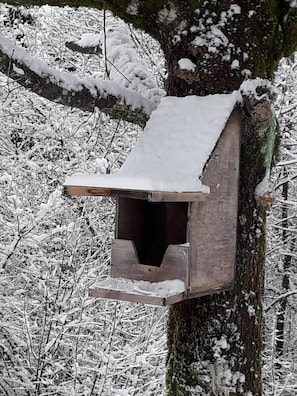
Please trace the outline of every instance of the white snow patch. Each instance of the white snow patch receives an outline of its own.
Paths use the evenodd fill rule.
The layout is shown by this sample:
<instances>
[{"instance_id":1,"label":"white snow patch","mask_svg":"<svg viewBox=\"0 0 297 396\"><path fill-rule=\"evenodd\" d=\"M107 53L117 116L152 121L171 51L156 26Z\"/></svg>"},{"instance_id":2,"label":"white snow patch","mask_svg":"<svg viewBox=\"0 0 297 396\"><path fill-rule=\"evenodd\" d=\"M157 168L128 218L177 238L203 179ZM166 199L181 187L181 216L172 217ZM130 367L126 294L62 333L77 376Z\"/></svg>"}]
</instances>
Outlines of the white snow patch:
<instances>
[{"instance_id":1,"label":"white snow patch","mask_svg":"<svg viewBox=\"0 0 297 396\"><path fill-rule=\"evenodd\" d=\"M127 6L126 11L128 14L133 15L137 15L138 13L139 4L139 0L132 0L130 4Z\"/></svg>"},{"instance_id":2,"label":"white snow patch","mask_svg":"<svg viewBox=\"0 0 297 396\"><path fill-rule=\"evenodd\" d=\"M255 192L255 196L256 198L265 196L266 195L270 192L271 192L270 184L269 180L270 176L270 172L265 171L267 172L266 173L264 177L260 183L256 186Z\"/></svg>"},{"instance_id":3,"label":"white snow patch","mask_svg":"<svg viewBox=\"0 0 297 396\"><path fill-rule=\"evenodd\" d=\"M101 34L88 33L84 33L79 40L75 41L75 43L81 47L92 47L101 46L102 45Z\"/></svg>"},{"instance_id":4,"label":"white snow patch","mask_svg":"<svg viewBox=\"0 0 297 396\"><path fill-rule=\"evenodd\" d=\"M250 318L256 315L256 311L254 307L250 305L249 305L247 309L248 313Z\"/></svg>"},{"instance_id":5,"label":"white snow patch","mask_svg":"<svg viewBox=\"0 0 297 396\"><path fill-rule=\"evenodd\" d=\"M212 349L213 349L214 355L215 358L220 359L221 357L221 351L229 349L229 344L228 344L225 336L222 336L221 339L217 340L216 341Z\"/></svg>"},{"instance_id":6,"label":"white snow patch","mask_svg":"<svg viewBox=\"0 0 297 396\"><path fill-rule=\"evenodd\" d=\"M250 79L246 80L241 84L240 89L241 94L246 96L250 96L255 98L258 100L260 100L267 97L267 93L265 93L260 96L257 92L257 88L260 87L266 87L268 92L273 93L278 93L276 89L269 80L258 78L254 78L256 79Z\"/></svg>"},{"instance_id":7,"label":"white snow patch","mask_svg":"<svg viewBox=\"0 0 297 396\"><path fill-rule=\"evenodd\" d=\"M131 396L131 395L128 391L124 390L114 390L113 388L112 393L113 391L112 396Z\"/></svg>"},{"instance_id":8,"label":"white snow patch","mask_svg":"<svg viewBox=\"0 0 297 396\"><path fill-rule=\"evenodd\" d=\"M168 280L160 282L139 281L121 278L110 278L106 280L94 285L93 288L100 288L119 291L128 292L132 294L152 296L163 298L166 298L170 296L185 292L185 284L181 279Z\"/></svg>"},{"instance_id":9,"label":"white snow patch","mask_svg":"<svg viewBox=\"0 0 297 396\"><path fill-rule=\"evenodd\" d=\"M99 172L101 174L106 174L106 171L108 167L108 161L104 158L96 158L94 162L96 170L96 172Z\"/></svg>"},{"instance_id":10,"label":"white snow patch","mask_svg":"<svg viewBox=\"0 0 297 396\"><path fill-rule=\"evenodd\" d=\"M177 35L174 35L172 39L172 43L175 45L180 42L181 42L181 37L178 33Z\"/></svg>"},{"instance_id":11,"label":"white snow patch","mask_svg":"<svg viewBox=\"0 0 297 396\"><path fill-rule=\"evenodd\" d=\"M23 70L24 69L22 69L18 67L14 64L12 65L13 71L14 71L18 74L20 75L24 75L25 74Z\"/></svg>"},{"instance_id":12,"label":"white snow patch","mask_svg":"<svg viewBox=\"0 0 297 396\"><path fill-rule=\"evenodd\" d=\"M123 21L112 18L106 18L105 37L105 45L102 50L106 50L107 66L110 79L123 87L128 88L140 94L145 98L157 104L160 102L160 98L164 96L166 93L163 89L159 88L156 82L152 77L144 61L140 59L138 54L134 49L129 28ZM104 39L103 34L100 40Z\"/></svg>"},{"instance_id":13,"label":"white snow patch","mask_svg":"<svg viewBox=\"0 0 297 396\"><path fill-rule=\"evenodd\" d=\"M232 4L231 6L230 4L230 9L233 14L240 15L241 13L241 8L240 6L236 4Z\"/></svg>"},{"instance_id":14,"label":"white snow patch","mask_svg":"<svg viewBox=\"0 0 297 396\"><path fill-rule=\"evenodd\" d=\"M231 69L239 69L239 61L236 59L234 59L231 64Z\"/></svg>"},{"instance_id":15,"label":"white snow patch","mask_svg":"<svg viewBox=\"0 0 297 396\"><path fill-rule=\"evenodd\" d=\"M173 3L171 1L169 4L169 7L165 7L161 10L158 13L158 18L161 23L165 23L163 22L169 23L173 22L177 17L177 11Z\"/></svg>"},{"instance_id":16,"label":"white snow patch","mask_svg":"<svg viewBox=\"0 0 297 396\"><path fill-rule=\"evenodd\" d=\"M46 203L41 203L38 211L35 217L34 222L35 224L39 224L47 215L57 209L64 204L62 197L62 188L58 188L50 194Z\"/></svg>"},{"instance_id":17,"label":"white snow patch","mask_svg":"<svg viewBox=\"0 0 297 396\"><path fill-rule=\"evenodd\" d=\"M244 52L243 53L243 61L247 61L245 60L249 59L249 57L248 53Z\"/></svg>"},{"instance_id":18,"label":"white snow patch","mask_svg":"<svg viewBox=\"0 0 297 396\"><path fill-rule=\"evenodd\" d=\"M234 374L233 372L232 379L232 384L234 385L238 382L242 384L245 382L245 375L242 373L238 371L237 370Z\"/></svg>"},{"instance_id":19,"label":"white snow patch","mask_svg":"<svg viewBox=\"0 0 297 396\"><path fill-rule=\"evenodd\" d=\"M186 70L194 72L196 68L196 65L188 58L181 58L178 62L180 69Z\"/></svg>"},{"instance_id":20,"label":"white snow patch","mask_svg":"<svg viewBox=\"0 0 297 396\"><path fill-rule=\"evenodd\" d=\"M188 96L183 98L175 97L166 97L162 99L160 104L151 116L142 135L121 169L114 175L94 175L86 174L69 177L64 184L71 186L81 186L111 188L119 188L132 190L180 192L209 192L209 187L203 185L200 179L204 168L238 99L238 92L234 90L232 94L219 94L202 97L194 96Z\"/></svg>"},{"instance_id":21,"label":"white snow patch","mask_svg":"<svg viewBox=\"0 0 297 396\"><path fill-rule=\"evenodd\" d=\"M291 8L297 8L297 0L285 0L289 5Z\"/></svg>"},{"instance_id":22,"label":"white snow patch","mask_svg":"<svg viewBox=\"0 0 297 396\"><path fill-rule=\"evenodd\" d=\"M237 392L235 391L243 392L242 384L245 382L245 375L237 371L233 373L231 368L229 366L229 362L225 359L221 359L220 361L210 365L209 367L211 375L211 382L212 390L215 395L222 395L226 396L230 394L230 392Z\"/></svg>"},{"instance_id":23,"label":"white snow patch","mask_svg":"<svg viewBox=\"0 0 297 396\"><path fill-rule=\"evenodd\" d=\"M209 52L214 52L218 51L219 47L223 47L228 48L232 45L229 41L225 34L222 32L222 28L224 28L228 20L232 18L233 15L237 9L235 8L233 12L230 8L227 15L225 11L220 14L220 19L218 23L209 25L205 27L202 22L199 22L199 26L193 26L189 29L193 32L198 30L200 31L199 36L195 38L192 42L193 45L198 46L207 46Z\"/></svg>"},{"instance_id":24,"label":"white snow patch","mask_svg":"<svg viewBox=\"0 0 297 396\"><path fill-rule=\"evenodd\" d=\"M234 16L241 14L241 7L236 4L231 4L229 9L220 13L218 22L215 25L212 21L213 14L206 19L206 24L202 19L197 22L197 26L191 26L190 31L192 32L199 31L199 35L191 42L195 46L200 46L207 47L208 53L205 53L205 58L209 58L209 54L215 54L221 57L222 61L230 61L231 57L235 51L238 55L241 49L235 45L232 41L233 40L229 41L228 37L223 33L228 25L233 23Z\"/></svg>"},{"instance_id":25,"label":"white snow patch","mask_svg":"<svg viewBox=\"0 0 297 396\"><path fill-rule=\"evenodd\" d=\"M251 76L252 73L251 72L249 69L242 69L241 74L243 76L247 78Z\"/></svg>"}]
</instances>

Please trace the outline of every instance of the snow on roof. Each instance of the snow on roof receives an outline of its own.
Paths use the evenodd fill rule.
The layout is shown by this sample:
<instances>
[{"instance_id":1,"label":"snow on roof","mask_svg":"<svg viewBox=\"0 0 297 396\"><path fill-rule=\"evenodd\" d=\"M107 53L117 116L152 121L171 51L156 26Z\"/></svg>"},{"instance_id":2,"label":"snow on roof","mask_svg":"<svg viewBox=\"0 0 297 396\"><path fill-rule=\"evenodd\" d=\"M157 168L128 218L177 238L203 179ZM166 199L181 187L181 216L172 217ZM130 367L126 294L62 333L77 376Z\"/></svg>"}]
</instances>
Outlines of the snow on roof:
<instances>
[{"instance_id":1,"label":"snow on roof","mask_svg":"<svg viewBox=\"0 0 297 396\"><path fill-rule=\"evenodd\" d=\"M209 188L200 181L204 167L216 144L237 101L238 91L228 94L218 94L201 97L196 96L178 97L163 97L158 107L153 112L146 126L142 135L121 169L114 175L86 174L69 177L66 181L66 186L79 186L134 190L180 192L209 192Z\"/></svg>"}]
</instances>

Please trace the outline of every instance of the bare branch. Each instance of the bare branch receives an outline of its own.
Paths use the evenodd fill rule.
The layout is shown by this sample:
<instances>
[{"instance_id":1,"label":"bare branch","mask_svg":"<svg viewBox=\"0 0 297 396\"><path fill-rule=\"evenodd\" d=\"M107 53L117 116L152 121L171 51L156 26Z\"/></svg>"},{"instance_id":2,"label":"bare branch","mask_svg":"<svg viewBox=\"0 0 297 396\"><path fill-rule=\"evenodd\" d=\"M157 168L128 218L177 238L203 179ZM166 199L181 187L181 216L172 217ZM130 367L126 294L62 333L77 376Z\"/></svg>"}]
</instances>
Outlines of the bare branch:
<instances>
[{"instance_id":1,"label":"bare branch","mask_svg":"<svg viewBox=\"0 0 297 396\"><path fill-rule=\"evenodd\" d=\"M69 41L65 43L65 46L69 49L75 52L78 52L88 54L102 54L101 48L98 46L80 46L77 42L73 41Z\"/></svg>"},{"instance_id":2,"label":"bare branch","mask_svg":"<svg viewBox=\"0 0 297 396\"><path fill-rule=\"evenodd\" d=\"M269 310L279 302L293 295L295 295L297 294L297 290L292 290L285 293L284 293L279 296L271 303L265 308L265 312L267 312Z\"/></svg>"},{"instance_id":3,"label":"bare branch","mask_svg":"<svg viewBox=\"0 0 297 396\"><path fill-rule=\"evenodd\" d=\"M141 95L114 82L84 78L85 79L78 79L69 73L62 72L50 67L45 63L29 55L26 51L17 47L0 34L0 71L19 83L21 85L42 97L57 103L91 112L96 108L116 119L123 119L144 126L152 111L156 108L156 104Z\"/></svg>"}]
</instances>

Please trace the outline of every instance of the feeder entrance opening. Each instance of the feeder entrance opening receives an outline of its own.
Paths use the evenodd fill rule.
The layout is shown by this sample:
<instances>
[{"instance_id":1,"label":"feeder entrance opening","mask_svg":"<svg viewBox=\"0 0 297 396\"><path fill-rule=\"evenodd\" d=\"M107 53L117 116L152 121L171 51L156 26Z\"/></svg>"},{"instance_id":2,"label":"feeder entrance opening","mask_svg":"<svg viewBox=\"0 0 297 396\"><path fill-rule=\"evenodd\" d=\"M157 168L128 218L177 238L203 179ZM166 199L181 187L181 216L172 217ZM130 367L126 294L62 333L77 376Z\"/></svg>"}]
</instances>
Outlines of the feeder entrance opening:
<instances>
[{"instance_id":1,"label":"feeder entrance opening","mask_svg":"<svg viewBox=\"0 0 297 396\"><path fill-rule=\"evenodd\" d=\"M182 244L187 242L188 202L151 202L135 199L118 197L117 218L117 239L133 240L139 260L141 264L157 266L161 265L164 255L169 244Z\"/></svg>"}]
</instances>

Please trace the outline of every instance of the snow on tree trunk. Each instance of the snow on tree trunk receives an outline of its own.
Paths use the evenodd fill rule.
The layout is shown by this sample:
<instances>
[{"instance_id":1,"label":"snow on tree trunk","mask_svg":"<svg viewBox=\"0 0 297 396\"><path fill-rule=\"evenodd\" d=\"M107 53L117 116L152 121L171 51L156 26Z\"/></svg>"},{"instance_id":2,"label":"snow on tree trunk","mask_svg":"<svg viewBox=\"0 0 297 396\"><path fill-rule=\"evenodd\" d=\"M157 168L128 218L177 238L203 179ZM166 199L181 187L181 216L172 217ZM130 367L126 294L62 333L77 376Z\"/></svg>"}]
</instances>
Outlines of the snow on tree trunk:
<instances>
[{"instance_id":1,"label":"snow on tree trunk","mask_svg":"<svg viewBox=\"0 0 297 396\"><path fill-rule=\"evenodd\" d=\"M258 396L262 394L261 371L262 331L262 301L265 257L265 233L266 207L265 198L256 199L255 190L267 173L266 167L271 167L267 162L268 140L273 121L271 110L271 93L264 88L259 87L259 95L245 97L242 107L242 146L240 172L240 192L238 220L238 238L236 283L234 291L214 295L179 303L171 307L168 328L168 352L167 391L169 396L184 395L234 395ZM168 64L168 91L170 95L183 96L189 94L203 95L218 92L229 92L238 88L245 77L270 77L274 68L272 64L277 59L274 48L271 52L268 47L269 37L260 49L258 41L255 47L267 57L257 57L249 46L252 41L252 34L250 29L250 40L245 36L243 41L244 24L241 18L249 12L245 7L236 7L231 5L224 15L215 9L200 9L198 22L189 26L183 19L183 29L172 37L176 44L163 48ZM257 26L256 30L263 29L269 19L267 14L263 27ZM221 15L214 24L213 13ZM208 19L212 20L211 26L207 27ZM263 15L270 11L262 9ZM232 35L229 29L233 25Z\"/></svg>"},{"instance_id":2,"label":"snow on tree trunk","mask_svg":"<svg viewBox=\"0 0 297 396\"><path fill-rule=\"evenodd\" d=\"M169 395L250 395L261 395L262 306L262 300L265 254L265 225L266 211L265 204L255 200L255 189L265 174L263 148L270 126L270 100L266 98L260 101L247 100L253 111L249 115L243 110L243 128L241 162L241 176L239 210L237 265L236 283L234 291L209 296L176 304L171 308L168 329L168 366L167 383Z\"/></svg>"}]
</instances>

